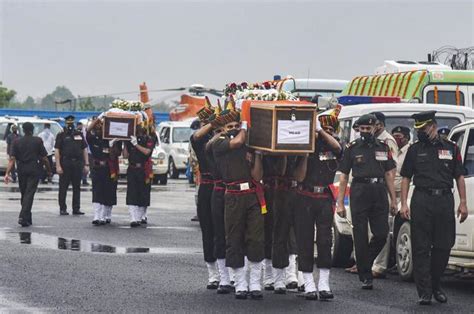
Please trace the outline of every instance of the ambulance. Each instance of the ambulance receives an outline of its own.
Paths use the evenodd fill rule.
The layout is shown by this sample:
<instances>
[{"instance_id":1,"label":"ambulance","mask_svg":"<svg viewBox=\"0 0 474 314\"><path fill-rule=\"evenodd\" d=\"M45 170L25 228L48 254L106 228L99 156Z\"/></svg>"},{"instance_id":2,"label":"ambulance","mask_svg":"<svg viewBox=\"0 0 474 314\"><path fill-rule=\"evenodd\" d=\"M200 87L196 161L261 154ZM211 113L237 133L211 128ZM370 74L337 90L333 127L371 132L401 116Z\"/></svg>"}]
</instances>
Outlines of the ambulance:
<instances>
[{"instance_id":1,"label":"ambulance","mask_svg":"<svg viewBox=\"0 0 474 314\"><path fill-rule=\"evenodd\" d=\"M453 70L448 66L439 63L433 62L394 61L390 60L385 62L383 66L376 68L376 75L358 76L353 78L342 92L342 95L361 96L369 96L398 97L403 100L422 103L447 104L474 108L474 71L470 70Z\"/></svg>"}]
</instances>

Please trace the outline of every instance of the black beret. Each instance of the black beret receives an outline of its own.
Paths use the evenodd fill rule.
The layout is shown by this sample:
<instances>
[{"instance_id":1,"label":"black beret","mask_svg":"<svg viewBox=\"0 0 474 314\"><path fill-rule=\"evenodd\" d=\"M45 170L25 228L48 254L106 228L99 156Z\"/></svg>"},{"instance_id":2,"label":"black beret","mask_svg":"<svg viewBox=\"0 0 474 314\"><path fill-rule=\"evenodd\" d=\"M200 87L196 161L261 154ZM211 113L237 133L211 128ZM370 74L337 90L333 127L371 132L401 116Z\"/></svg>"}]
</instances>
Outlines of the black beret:
<instances>
[{"instance_id":1,"label":"black beret","mask_svg":"<svg viewBox=\"0 0 474 314\"><path fill-rule=\"evenodd\" d=\"M391 133L393 134L396 133L400 133L404 135L405 137L410 138L410 129L408 127L402 126L396 126L396 127L392 129Z\"/></svg>"},{"instance_id":2,"label":"black beret","mask_svg":"<svg viewBox=\"0 0 474 314\"><path fill-rule=\"evenodd\" d=\"M67 123L73 123L75 121L75 117L73 115L69 115L65 117L66 124Z\"/></svg>"},{"instance_id":3,"label":"black beret","mask_svg":"<svg viewBox=\"0 0 474 314\"><path fill-rule=\"evenodd\" d=\"M435 116L436 112L435 110L431 110L429 111L425 111L418 113L412 115L411 118L415 119L414 128L417 129L421 128L423 127L429 123L434 122L435 122Z\"/></svg>"},{"instance_id":4,"label":"black beret","mask_svg":"<svg viewBox=\"0 0 474 314\"><path fill-rule=\"evenodd\" d=\"M375 124L377 120L376 116L372 114L363 114L356 122L356 123L358 126L365 125L375 125Z\"/></svg>"},{"instance_id":5,"label":"black beret","mask_svg":"<svg viewBox=\"0 0 474 314\"><path fill-rule=\"evenodd\" d=\"M385 119L386 119L385 115L381 112L373 112L370 114L373 114L376 118L379 121L385 124Z\"/></svg>"}]
</instances>

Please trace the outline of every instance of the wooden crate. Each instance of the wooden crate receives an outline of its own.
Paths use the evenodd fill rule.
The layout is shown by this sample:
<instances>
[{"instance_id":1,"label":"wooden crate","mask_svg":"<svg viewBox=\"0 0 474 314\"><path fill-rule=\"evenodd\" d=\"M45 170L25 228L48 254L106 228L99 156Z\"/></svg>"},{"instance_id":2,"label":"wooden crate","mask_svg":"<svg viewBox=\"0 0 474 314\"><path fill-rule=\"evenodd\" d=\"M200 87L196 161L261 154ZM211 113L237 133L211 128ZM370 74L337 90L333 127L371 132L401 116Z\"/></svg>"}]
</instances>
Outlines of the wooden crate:
<instances>
[{"instance_id":1,"label":"wooden crate","mask_svg":"<svg viewBox=\"0 0 474 314\"><path fill-rule=\"evenodd\" d=\"M272 153L293 154L314 152L315 148L316 105L309 103L292 102L288 101L272 102L260 102L251 102L248 108L249 114L249 128L247 141L247 145L252 148Z\"/></svg>"},{"instance_id":2,"label":"wooden crate","mask_svg":"<svg viewBox=\"0 0 474 314\"><path fill-rule=\"evenodd\" d=\"M104 116L103 131L103 139L109 139L130 140L130 136L135 136L137 119L135 115L124 115L108 114Z\"/></svg>"}]
</instances>

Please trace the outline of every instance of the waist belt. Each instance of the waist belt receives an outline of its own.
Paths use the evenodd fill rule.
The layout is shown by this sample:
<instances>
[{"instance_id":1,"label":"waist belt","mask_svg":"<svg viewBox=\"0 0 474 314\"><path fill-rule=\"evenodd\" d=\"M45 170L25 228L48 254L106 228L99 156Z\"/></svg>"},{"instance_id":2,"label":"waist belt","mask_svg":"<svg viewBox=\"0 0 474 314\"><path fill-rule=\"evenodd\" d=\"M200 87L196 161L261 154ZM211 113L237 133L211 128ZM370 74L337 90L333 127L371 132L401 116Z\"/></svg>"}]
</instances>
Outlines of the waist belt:
<instances>
[{"instance_id":1,"label":"waist belt","mask_svg":"<svg viewBox=\"0 0 474 314\"><path fill-rule=\"evenodd\" d=\"M357 177L353 178L352 182L357 183L365 183L372 184L381 183L385 183L385 179L380 177Z\"/></svg>"},{"instance_id":2,"label":"waist belt","mask_svg":"<svg viewBox=\"0 0 474 314\"><path fill-rule=\"evenodd\" d=\"M225 191L226 189L226 187L223 181L221 180L215 180L214 183L214 190L217 191Z\"/></svg>"},{"instance_id":3,"label":"waist belt","mask_svg":"<svg viewBox=\"0 0 474 314\"><path fill-rule=\"evenodd\" d=\"M201 173L200 175L200 179L199 183L202 184L214 184L214 180L212 174L210 173Z\"/></svg>"},{"instance_id":4,"label":"waist belt","mask_svg":"<svg viewBox=\"0 0 474 314\"><path fill-rule=\"evenodd\" d=\"M257 197L260 207L262 215L267 213L266 202L264 194L264 190L263 185L259 182L253 180L249 182L245 181L241 181L226 183L226 193L235 194L242 194L255 193Z\"/></svg>"},{"instance_id":5,"label":"waist belt","mask_svg":"<svg viewBox=\"0 0 474 314\"><path fill-rule=\"evenodd\" d=\"M134 168L143 168L144 166L144 164L142 163L134 163L129 164L129 167Z\"/></svg>"},{"instance_id":6,"label":"waist belt","mask_svg":"<svg viewBox=\"0 0 474 314\"><path fill-rule=\"evenodd\" d=\"M303 184L299 184L301 185L298 185L297 193L300 194L314 198L328 198L332 196L332 195L329 188L325 186L314 186Z\"/></svg>"},{"instance_id":7,"label":"waist belt","mask_svg":"<svg viewBox=\"0 0 474 314\"><path fill-rule=\"evenodd\" d=\"M298 182L295 180L288 180L288 188L291 190L297 189L298 187Z\"/></svg>"},{"instance_id":8,"label":"waist belt","mask_svg":"<svg viewBox=\"0 0 474 314\"><path fill-rule=\"evenodd\" d=\"M288 188L288 184L286 179L282 177L270 177L268 178L264 178L263 181L265 187L274 189L283 190L287 190Z\"/></svg>"},{"instance_id":9,"label":"waist belt","mask_svg":"<svg viewBox=\"0 0 474 314\"><path fill-rule=\"evenodd\" d=\"M227 191L232 192L251 192L255 191L255 185L253 182L249 182L243 181L244 182L240 182L226 183L225 186Z\"/></svg>"},{"instance_id":10,"label":"waist belt","mask_svg":"<svg viewBox=\"0 0 474 314\"><path fill-rule=\"evenodd\" d=\"M434 196L440 196L450 194L452 194L452 189L450 188L429 188L421 187L417 187L414 189L428 194Z\"/></svg>"}]
</instances>

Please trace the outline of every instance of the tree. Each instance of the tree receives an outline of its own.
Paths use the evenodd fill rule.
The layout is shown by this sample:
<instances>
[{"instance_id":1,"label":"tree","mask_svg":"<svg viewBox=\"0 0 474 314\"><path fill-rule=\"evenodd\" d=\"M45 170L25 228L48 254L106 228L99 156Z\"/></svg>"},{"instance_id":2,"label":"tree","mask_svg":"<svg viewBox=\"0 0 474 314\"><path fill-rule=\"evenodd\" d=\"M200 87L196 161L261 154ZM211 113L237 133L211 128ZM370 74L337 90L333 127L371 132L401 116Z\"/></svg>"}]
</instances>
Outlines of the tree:
<instances>
[{"instance_id":1,"label":"tree","mask_svg":"<svg viewBox=\"0 0 474 314\"><path fill-rule=\"evenodd\" d=\"M48 94L43 98L41 102L41 106L45 109L59 109L64 108L65 104L57 105L56 105L55 101L64 101L70 99L74 99L75 97L72 93L67 87L63 86L57 86L53 92L49 94ZM70 103L67 103L66 106L70 106Z\"/></svg>"},{"instance_id":2,"label":"tree","mask_svg":"<svg viewBox=\"0 0 474 314\"><path fill-rule=\"evenodd\" d=\"M0 82L0 108L4 108L9 106L10 102L14 97L16 94L16 92L14 90L10 90L2 85L2 82Z\"/></svg>"},{"instance_id":3,"label":"tree","mask_svg":"<svg viewBox=\"0 0 474 314\"><path fill-rule=\"evenodd\" d=\"M85 100L86 101L82 100L79 103L79 108L77 108L81 111L95 111L95 108L90 97Z\"/></svg>"},{"instance_id":4,"label":"tree","mask_svg":"<svg viewBox=\"0 0 474 314\"><path fill-rule=\"evenodd\" d=\"M29 95L23 103L25 109L26 108L34 108L35 104L35 100L30 96Z\"/></svg>"}]
</instances>

